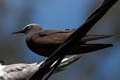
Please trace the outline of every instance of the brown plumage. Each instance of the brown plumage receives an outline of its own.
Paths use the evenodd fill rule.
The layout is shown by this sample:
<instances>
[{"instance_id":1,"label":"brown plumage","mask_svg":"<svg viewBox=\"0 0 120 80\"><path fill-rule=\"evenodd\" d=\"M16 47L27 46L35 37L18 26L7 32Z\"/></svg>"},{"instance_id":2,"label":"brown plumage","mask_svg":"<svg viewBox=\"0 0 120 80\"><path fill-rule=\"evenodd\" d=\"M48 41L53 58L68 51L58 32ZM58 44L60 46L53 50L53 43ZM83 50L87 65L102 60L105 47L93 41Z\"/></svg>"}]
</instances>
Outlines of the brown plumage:
<instances>
[{"instance_id":1,"label":"brown plumage","mask_svg":"<svg viewBox=\"0 0 120 80\"><path fill-rule=\"evenodd\" d=\"M49 56L60 46L58 45L61 45L66 38L76 30L44 30L37 24L29 24L20 31L15 32L12 34L21 33L25 33L26 37L26 41L28 48L32 50L34 52L42 56L48 57ZM111 44L89 44L85 43L88 41L101 39L106 38L108 38L112 36L110 35L86 35L86 36L81 39L83 40L80 40L80 44L81 42L84 44L80 45L79 46L79 42L78 44L73 46L73 47L69 52L68 50L68 55L79 54L86 53L102 49L107 47L111 47L113 45Z\"/></svg>"}]
</instances>

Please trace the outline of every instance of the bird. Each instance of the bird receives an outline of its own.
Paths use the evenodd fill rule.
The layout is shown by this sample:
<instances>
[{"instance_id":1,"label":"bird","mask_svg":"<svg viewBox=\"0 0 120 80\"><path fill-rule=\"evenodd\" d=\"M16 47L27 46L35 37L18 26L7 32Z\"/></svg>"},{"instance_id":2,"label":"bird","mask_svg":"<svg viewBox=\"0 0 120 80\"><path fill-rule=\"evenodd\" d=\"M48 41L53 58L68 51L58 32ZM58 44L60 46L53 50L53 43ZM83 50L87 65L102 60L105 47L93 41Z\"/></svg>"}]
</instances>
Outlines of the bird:
<instances>
[{"instance_id":1,"label":"bird","mask_svg":"<svg viewBox=\"0 0 120 80\"><path fill-rule=\"evenodd\" d=\"M42 67L42 65L45 60L40 61L42 62L36 63L37 62L33 63L28 63L30 64L26 63L22 63L8 64L10 65L3 64L3 60L1 63L0 61L0 80L28 80L28 78L32 76L32 74L36 72L39 68L41 65ZM68 56L63 59L61 63L57 69L54 73L55 74L59 72L64 71L68 65L70 65L80 59L80 54L79 56L77 55L71 55L73 56Z\"/></svg>"},{"instance_id":2,"label":"bird","mask_svg":"<svg viewBox=\"0 0 120 80\"><path fill-rule=\"evenodd\" d=\"M45 57L49 57L64 41L66 39L67 39L68 36L72 34L75 30L68 30L70 29L64 30L45 30L38 24L29 24L27 25L21 30L11 33L14 34L24 33L25 35L25 40L28 47L28 48L37 54ZM98 43L100 44L91 43L93 44L87 43L89 41L101 39L108 38L112 36L113 35L96 35L90 34L85 36L79 41L79 43L78 44L73 46L73 47L70 51L69 50L67 54L70 55L77 54L81 54L90 52L102 49L109 47L111 47L114 45L110 44L102 44ZM81 44L82 42L82 46Z\"/></svg>"}]
</instances>

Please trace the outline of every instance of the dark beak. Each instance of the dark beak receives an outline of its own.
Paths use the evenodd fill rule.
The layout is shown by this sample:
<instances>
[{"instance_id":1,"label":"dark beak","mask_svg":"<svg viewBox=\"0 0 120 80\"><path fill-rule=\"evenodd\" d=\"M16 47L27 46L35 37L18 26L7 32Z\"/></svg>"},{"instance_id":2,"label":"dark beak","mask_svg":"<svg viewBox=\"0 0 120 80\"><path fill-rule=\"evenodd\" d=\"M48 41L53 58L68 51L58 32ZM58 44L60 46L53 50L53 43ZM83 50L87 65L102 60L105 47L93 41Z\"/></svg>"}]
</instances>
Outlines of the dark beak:
<instances>
[{"instance_id":1,"label":"dark beak","mask_svg":"<svg viewBox=\"0 0 120 80\"><path fill-rule=\"evenodd\" d=\"M14 34L25 33L25 31L23 30L19 30L21 31L13 32L11 33Z\"/></svg>"}]
</instances>

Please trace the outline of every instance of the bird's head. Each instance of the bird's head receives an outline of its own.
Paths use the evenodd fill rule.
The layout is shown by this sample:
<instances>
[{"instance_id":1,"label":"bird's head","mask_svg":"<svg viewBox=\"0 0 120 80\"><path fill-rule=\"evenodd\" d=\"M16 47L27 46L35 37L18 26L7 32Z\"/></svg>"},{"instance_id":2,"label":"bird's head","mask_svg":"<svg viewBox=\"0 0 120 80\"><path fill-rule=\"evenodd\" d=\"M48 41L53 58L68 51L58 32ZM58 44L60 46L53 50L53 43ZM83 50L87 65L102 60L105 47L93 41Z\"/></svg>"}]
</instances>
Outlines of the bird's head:
<instances>
[{"instance_id":1,"label":"bird's head","mask_svg":"<svg viewBox=\"0 0 120 80\"><path fill-rule=\"evenodd\" d=\"M22 33L27 34L29 32L34 31L38 31L43 29L37 24L29 24L25 26L22 30L15 32L11 33L14 34Z\"/></svg>"}]
</instances>

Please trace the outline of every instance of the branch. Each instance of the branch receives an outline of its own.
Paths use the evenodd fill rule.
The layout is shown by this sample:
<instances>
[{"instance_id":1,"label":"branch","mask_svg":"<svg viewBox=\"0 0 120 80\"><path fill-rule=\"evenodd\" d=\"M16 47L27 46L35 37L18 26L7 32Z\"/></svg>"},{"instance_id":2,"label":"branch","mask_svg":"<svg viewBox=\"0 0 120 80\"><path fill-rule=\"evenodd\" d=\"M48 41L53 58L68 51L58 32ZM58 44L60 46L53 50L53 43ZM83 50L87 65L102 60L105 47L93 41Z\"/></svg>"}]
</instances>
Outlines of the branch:
<instances>
[{"instance_id":1,"label":"branch","mask_svg":"<svg viewBox=\"0 0 120 80\"><path fill-rule=\"evenodd\" d=\"M42 67L42 64L45 60L39 63L40 64L36 63L28 64L24 63L20 63L8 65L2 65L2 61L1 63L0 68L0 80L27 80L27 78L28 78L38 70L41 65ZM64 68L78 60L80 57L81 56L75 55L71 56L70 56L63 59L56 72L54 73L57 73L64 70Z\"/></svg>"}]
</instances>

